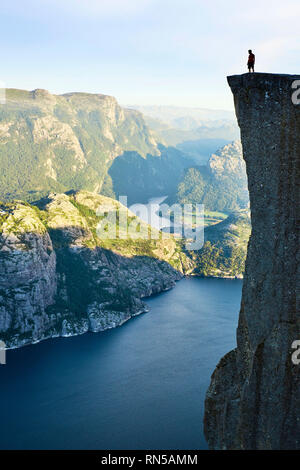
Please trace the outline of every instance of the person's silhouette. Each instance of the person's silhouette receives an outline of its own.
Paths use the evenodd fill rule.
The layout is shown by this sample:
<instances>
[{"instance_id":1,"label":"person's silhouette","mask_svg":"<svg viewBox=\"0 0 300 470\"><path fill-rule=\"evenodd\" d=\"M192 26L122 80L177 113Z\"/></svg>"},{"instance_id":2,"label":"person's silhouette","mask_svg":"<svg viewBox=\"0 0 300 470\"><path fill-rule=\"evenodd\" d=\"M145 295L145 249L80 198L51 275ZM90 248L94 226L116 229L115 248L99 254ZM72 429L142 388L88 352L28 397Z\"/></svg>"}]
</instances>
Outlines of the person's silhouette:
<instances>
[{"instance_id":1,"label":"person's silhouette","mask_svg":"<svg viewBox=\"0 0 300 470\"><path fill-rule=\"evenodd\" d=\"M255 60L255 56L252 52L252 50L248 50L249 55L247 65L249 73L251 73L251 69L253 73L254 71Z\"/></svg>"}]
</instances>

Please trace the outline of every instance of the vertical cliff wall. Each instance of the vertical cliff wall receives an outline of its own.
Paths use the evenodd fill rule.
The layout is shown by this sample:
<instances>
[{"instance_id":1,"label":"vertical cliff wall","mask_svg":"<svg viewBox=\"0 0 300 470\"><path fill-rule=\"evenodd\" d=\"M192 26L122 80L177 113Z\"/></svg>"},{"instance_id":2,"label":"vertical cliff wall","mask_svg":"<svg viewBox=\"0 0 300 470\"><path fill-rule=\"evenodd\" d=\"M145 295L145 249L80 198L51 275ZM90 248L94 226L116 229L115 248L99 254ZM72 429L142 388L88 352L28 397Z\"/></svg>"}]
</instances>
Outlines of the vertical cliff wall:
<instances>
[{"instance_id":1,"label":"vertical cliff wall","mask_svg":"<svg viewBox=\"0 0 300 470\"><path fill-rule=\"evenodd\" d=\"M244 158L246 162L250 197L252 228L248 251L237 335L237 348L222 358L214 372L206 398L204 427L209 446L216 449L300 449L300 365L293 364L291 357L293 352L292 343L300 338L300 318L297 306L296 283L299 278L299 233L297 229L297 216L299 212L300 124L300 105L294 105L291 98L293 91L292 84L299 76L264 74L255 73L229 77L228 81L233 93L237 118L240 127Z\"/></svg>"}]
</instances>

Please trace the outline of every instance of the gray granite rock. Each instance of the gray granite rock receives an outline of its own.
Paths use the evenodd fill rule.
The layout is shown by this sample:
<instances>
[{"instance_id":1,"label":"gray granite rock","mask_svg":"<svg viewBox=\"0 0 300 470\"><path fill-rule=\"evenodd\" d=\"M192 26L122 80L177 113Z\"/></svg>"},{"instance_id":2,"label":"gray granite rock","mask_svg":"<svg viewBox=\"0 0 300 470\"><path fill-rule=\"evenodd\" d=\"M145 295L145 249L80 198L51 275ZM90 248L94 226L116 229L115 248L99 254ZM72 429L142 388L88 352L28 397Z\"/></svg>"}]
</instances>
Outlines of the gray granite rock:
<instances>
[{"instance_id":1,"label":"gray granite rock","mask_svg":"<svg viewBox=\"0 0 300 470\"><path fill-rule=\"evenodd\" d=\"M74 199L64 194L51 194L47 200L43 211L22 202L3 204L0 222L0 339L5 342L7 347L17 347L52 337L82 334L88 331L96 332L119 326L131 318L148 310L145 303L140 299L173 287L183 274L170 264L175 261L178 265L184 258L183 253L178 254L175 240L157 240L153 246L153 256L146 255L150 250L150 241L143 244L133 240L126 240L126 244L120 242L114 250L101 246L102 240L95 237L95 224L99 223L91 208L81 205L81 210L88 215L84 216L77 207ZM86 192L76 193L76 197L93 208L104 202L112 208L118 203L114 200ZM185 262L189 267L189 259Z\"/></svg>"},{"instance_id":2,"label":"gray granite rock","mask_svg":"<svg viewBox=\"0 0 300 470\"><path fill-rule=\"evenodd\" d=\"M206 397L204 427L209 446L214 449L300 449L300 366L292 363L292 341L300 339L299 296L296 291L299 286L299 234L297 223L299 216L300 108L292 103L292 82L300 76L265 74L255 74L228 77L228 81L233 93L237 118L241 131L241 137L247 170L251 210L252 232L249 242L237 336L237 348L222 358L214 372Z\"/></svg>"}]
</instances>

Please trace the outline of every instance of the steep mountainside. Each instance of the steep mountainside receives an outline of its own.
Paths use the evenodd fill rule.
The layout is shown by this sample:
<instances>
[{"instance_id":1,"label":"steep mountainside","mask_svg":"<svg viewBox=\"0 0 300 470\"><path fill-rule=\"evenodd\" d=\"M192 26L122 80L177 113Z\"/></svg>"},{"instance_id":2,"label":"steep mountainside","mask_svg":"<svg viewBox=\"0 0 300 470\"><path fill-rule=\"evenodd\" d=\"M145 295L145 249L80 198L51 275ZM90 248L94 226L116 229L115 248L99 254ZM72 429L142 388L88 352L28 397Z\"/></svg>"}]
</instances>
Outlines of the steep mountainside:
<instances>
[{"instance_id":1,"label":"steep mountainside","mask_svg":"<svg viewBox=\"0 0 300 470\"><path fill-rule=\"evenodd\" d=\"M211 157L206 168L192 168L184 177L184 170L195 165L195 158L204 152L206 160L208 149L216 148L220 139L209 139L201 143L186 142L178 149L164 145L164 140L147 126L142 115L137 110L121 108L113 97L98 94L70 93L63 95L53 95L45 90L38 89L30 92L21 90L6 89L6 103L0 105L0 199L5 200L21 199L34 202L52 191L59 192L83 189L113 197L127 194L129 202L144 202L150 197L167 195L174 200L178 184L179 186L178 197L179 203L186 200L196 202L202 200L211 202L207 209L237 209L243 206L245 196L240 190L241 183L236 178L241 179L236 169L223 167L222 172L217 166L225 154L226 146L215 160ZM234 161L234 146L228 145L227 160ZM223 193L218 188L223 185L225 189Z\"/></svg>"},{"instance_id":2,"label":"steep mountainside","mask_svg":"<svg viewBox=\"0 0 300 470\"><path fill-rule=\"evenodd\" d=\"M238 121L240 128L249 184L252 229L247 257L237 337L237 347L222 358L214 372L206 398L205 433L210 447L216 449L300 449L300 383L299 364L292 361L293 343L300 338L299 293L299 229L298 222L299 204L300 107L293 104L291 97L293 92L292 84L299 76L264 74L257 73L229 77L229 84L233 92Z\"/></svg>"},{"instance_id":3,"label":"steep mountainside","mask_svg":"<svg viewBox=\"0 0 300 470\"><path fill-rule=\"evenodd\" d=\"M217 224L205 228L205 242L202 249L195 252L189 253L196 267L192 273L196 275L222 277L243 277L247 252L248 241L251 231L250 214L248 210L240 210L242 211L232 213L223 221Z\"/></svg>"},{"instance_id":4,"label":"steep mountainside","mask_svg":"<svg viewBox=\"0 0 300 470\"><path fill-rule=\"evenodd\" d=\"M110 180L106 175L111 162L125 151L136 151L144 157L148 154L159 156L160 152L152 133L146 125L140 112L121 108L113 97L98 94L72 93L59 96L51 94L45 90L38 89L30 92L21 90L6 89L6 103L0 105L0 199L11 200L16 197L35 201L52 190L63 192L70 189L85 189L97 192L101 191L108 195L113 195Z\"/></svg>"},{"instance_id":5,"label":"steep mountainside","mask_svg":"<svg viewBox=\"0 0 300 470\"><path fill-rule=\"evenodd\" d=\"M67 195L53 194L39 202L39 207L19 202L1 204L0 221L0 337L10 348L55 336L80 334L89 331L100 331L120 325L131 317L147 310L141 298L172 287L184 272L191 272L193 265L183 252L179 243L172 238L151 240L129 238L125 236L129 224L140 223L141 229L148 231L149 227L116 201L109 198L83 191ZM113 214L115 210L117 214L118 238L111 240L99 236L97 229L104 213ZM122 214L128 214L128 220L123 221ZM97 215L99 208L104 211L102 215Z\"/></svg>"},{"instance_id":6,"label":"steep mountainside","mask_svg":"<svg viewBox=\"0 0 300 470\"><path fill-rule=\"evenodd\" d=\"M206 166L191 167L186 170L184 177L178 186L176 198L176 201L180 203L200 203L205 205L205 210L216 210L228 212L248 207L248 200L247 178L245 168L245 164L242 157L241 143L238 140L225 146L211 156Z\"/></svg>"}]
</instances>

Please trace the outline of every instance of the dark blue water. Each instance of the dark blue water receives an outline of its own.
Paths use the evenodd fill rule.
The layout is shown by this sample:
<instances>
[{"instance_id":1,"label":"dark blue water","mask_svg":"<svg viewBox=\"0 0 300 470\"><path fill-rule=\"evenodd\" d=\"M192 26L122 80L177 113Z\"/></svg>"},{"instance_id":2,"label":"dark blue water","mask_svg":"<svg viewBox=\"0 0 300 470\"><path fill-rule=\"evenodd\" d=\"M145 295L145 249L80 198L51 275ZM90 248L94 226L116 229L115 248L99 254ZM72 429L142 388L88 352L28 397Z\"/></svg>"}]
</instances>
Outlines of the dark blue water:
<instances>
[{"instance_id":1,"label":"dark blue water","mask_svg":"<svg viewBox=\"0 0 300 470\"><path fill-rule=\"evenodd\" d=\"M151 311L131 320L119 328L98 334L88 334L77 337L51 340L16 350L8 351L6 366L0 366L0 448L48 449L206 449L202 428L204 397L213 369L221 356L235 346L235 336L241 293L242 282L237 280L197 279L193 278L180 281L175 288L148 300Z\"/></svg>"}]
</instances>

